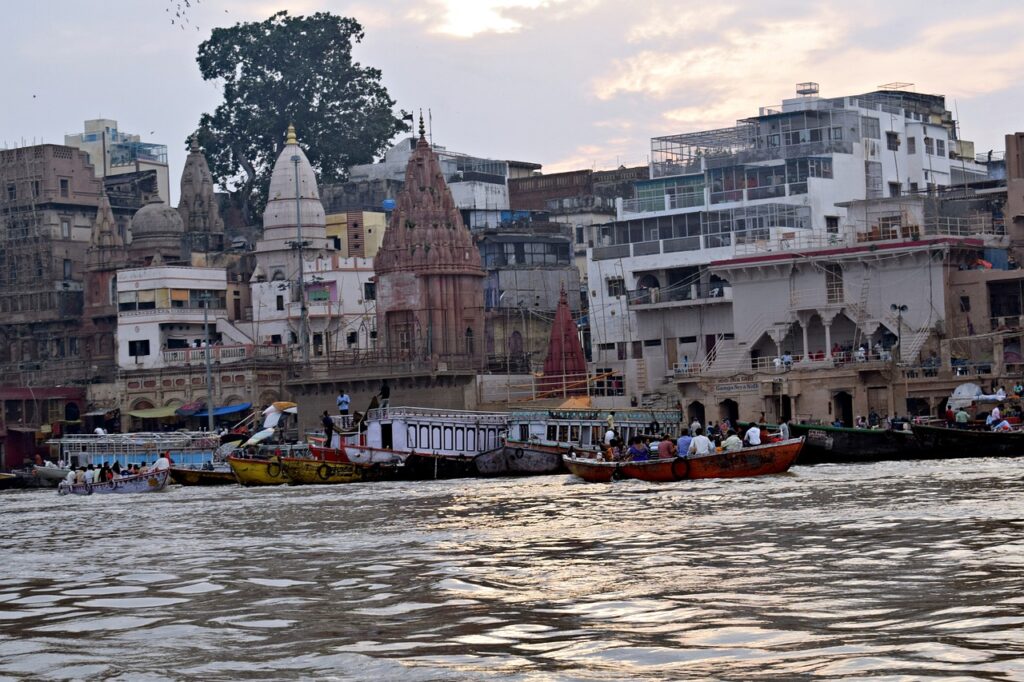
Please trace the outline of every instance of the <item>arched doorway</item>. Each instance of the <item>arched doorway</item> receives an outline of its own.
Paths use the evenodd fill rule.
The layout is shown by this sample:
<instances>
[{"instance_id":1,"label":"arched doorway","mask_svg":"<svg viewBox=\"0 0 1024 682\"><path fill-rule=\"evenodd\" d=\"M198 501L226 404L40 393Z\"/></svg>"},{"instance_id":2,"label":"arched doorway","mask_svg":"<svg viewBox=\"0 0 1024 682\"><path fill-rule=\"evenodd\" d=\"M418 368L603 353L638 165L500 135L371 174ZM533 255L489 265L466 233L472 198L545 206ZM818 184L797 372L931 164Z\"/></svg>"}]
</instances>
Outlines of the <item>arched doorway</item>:
<instances>
[{"instance_id":1,"label":"arched doorway","mask_svg":"<svg viewBox=\"0 0 1024 682\"><path fill-rule=\"evenodd\" d=\"M64 413L64 417L66 421L77 421L80 416L80 410L78 405L72 401L65 404Z\"/></svg>"},{"instance_id":2,"label":"arched doorway","mask_svg":"<svg viewBox=\"0 0 1024 682\"><path fill-rule=\"evenodd\" d=\"M845 391L839 391L833 394L833 411L834 419L838 419L842 421L843 426L850 427L853 425L853 400L851 394Z\"/></svg>"},{"instance_id":3,"label":"arched doorway","mask_svg":"<svg viewBox=\"0 0 1024 682\"><path fill-rule=\"evenodd\" d=\"M697 401L692 401L687 407L687 415L688 423L691 423L695 420L699 422L703 426L706 422L705 406L701 402Z\"/></svg>"},{"instance_id":4,"label":"arched doorway","mask_svg":"<svg viewBox=\"0 0 1024 682\"><path fill-rule=\"evenodd\" d=\"M721 420L728 419L730 423L735 426L739 419L739 413L738 404L735 400L727 399L719 403L719 419Z\"/></svg>"}]
</instances>

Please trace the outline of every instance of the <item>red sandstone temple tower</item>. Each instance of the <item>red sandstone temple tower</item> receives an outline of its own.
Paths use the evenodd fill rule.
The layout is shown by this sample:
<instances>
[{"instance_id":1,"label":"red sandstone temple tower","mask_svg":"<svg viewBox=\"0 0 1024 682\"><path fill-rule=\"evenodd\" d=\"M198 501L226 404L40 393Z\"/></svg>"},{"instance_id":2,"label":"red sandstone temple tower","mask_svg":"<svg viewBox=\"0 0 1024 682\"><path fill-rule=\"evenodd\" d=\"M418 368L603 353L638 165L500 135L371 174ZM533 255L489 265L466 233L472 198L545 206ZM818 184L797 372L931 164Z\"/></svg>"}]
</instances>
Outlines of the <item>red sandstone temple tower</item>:
<instances>
[{"instance_id":1,"label":"red sandstone temple tower","mask_svg":"<svg viewBox=\"0 0 1024 682\"><path fill-rule=\"evenodd\" d=\"M377 323L383 346L393 357L427 361L451 368L481 368L484 358L483 270L479 252L469 231L464 225L444 178L437 158L426 140L421 115L417 145L409 160L404 183L374 263L377 285Z\"/></svg>"}]
</instances>

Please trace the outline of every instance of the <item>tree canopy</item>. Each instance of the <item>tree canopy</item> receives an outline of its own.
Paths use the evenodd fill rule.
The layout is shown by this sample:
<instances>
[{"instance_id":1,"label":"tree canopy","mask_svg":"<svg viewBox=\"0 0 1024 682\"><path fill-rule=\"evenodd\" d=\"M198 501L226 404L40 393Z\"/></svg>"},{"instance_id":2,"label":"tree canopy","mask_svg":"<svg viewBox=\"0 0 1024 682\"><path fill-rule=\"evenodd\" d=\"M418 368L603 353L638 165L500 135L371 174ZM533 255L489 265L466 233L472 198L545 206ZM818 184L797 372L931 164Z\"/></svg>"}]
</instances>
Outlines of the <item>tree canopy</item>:
<instances>
[{"instance_id":1,"label":"tree canopy","mask_svg":"<svg viewBox=\"0 0 1024 682\"><path fill-rule=\"evenodd\" d=\"M318 12L310 16L290 16L282 10L263 22L240 23L230 28L217 28L199 47L197 60L204 80L219 81L223 86L223 100L212 114L204 113L199 122L199 141L205 150L215 183L233 195L235 205L243 211L247 220L256 220L265 203L269 177L289 124L293 122L307 155L322 183L343 180L350 165L373 162L396 134L409 128L393 110L395 103L381 81L381 72L352 60L352 45L363 40L363 28L356 19Z\"/></svg>"}]
</instances>

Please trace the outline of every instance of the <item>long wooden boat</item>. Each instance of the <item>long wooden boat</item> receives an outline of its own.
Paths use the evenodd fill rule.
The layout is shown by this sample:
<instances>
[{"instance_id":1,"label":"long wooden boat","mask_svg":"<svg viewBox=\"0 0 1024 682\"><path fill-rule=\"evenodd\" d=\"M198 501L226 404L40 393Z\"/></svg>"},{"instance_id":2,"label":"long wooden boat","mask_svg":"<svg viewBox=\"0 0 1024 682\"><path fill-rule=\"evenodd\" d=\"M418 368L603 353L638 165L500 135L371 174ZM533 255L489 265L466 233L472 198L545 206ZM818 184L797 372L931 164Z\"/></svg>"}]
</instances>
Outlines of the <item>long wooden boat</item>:
<instances>
[{"instance_id":1,"label":"long wooden boat","mask_svg":"<svg viewBox=\"0 0 1024 682\"><path fill-rule=\"evenodd\" d=\"M967 457L1024 456L1024 431L991 431L969 430L919 424L912 424L912 430L924 457L960 458Z\"/></svg>"},{"instance_id":2,"label":"long wooden boat","mask_svg":"<svg viewBox=\"0 0 1024 682\"><path fill-rule=\"evenodd\" d=\"M790 424L790 433L794 437L804 436L806 440L799 459L799 464L838 463L848 463L862 461L874 461L892 459L915 458L922 455L918 441L911 432L885 429L867 429L801 424Z\"/></svg>"},{"instance_id":3,"label":"long wooden boat","mask_svg":"<svg viewBox=\"0 0 1024 682\"><path fill-rule=\"evenodd\" d=\"M801 437L773 443L769 443L732 451L714 453L695 457L664 459L655 459L644 461L629 461L621 463L620 473L624 477L653 482L663 482L717 478L749 477L775 474L787 471L798 459L805 440Z\"/></svg>"},{"instance_id":4,"label":"long wooden boat","mask_svg":"<svg viewBox=\"0 0 1024 682\"><path fill-rule=\"evenodd\" d=\"M170 477L170 469L166 469L137 475L119 478L104 482L88 484L87 483L70 485L62 482L58 487L58 494L90 495L95 494L156 492L163 490L166 486Z\"/></svg>"},{"instance_id":5,"label":"long wooden boat","mask_svg":"<svg viewBox=\"0 0 1024 682\"><path fill-rule=\"evenodd\" d=\"M522 475L539 475L563 473L565 469L562 459L567 450L563 446L537 443L528 443L510 442L504 446L478 455L474 460L478 473L483 476Z\"/></svg>"},{"instance_id":6,"label":"long wooden boat","mask_svg":"<svg viewBox=\"0 0 1024 682\"><path fill-rule=\"evenodd\" d=\"M239 482L231 468L210 470L202 469L191 469L171 467L171 477L173 482L180 485L195 486L234 485Z\"/></svg>"},{"instance_id":7,"label":"long wooden boat","mask_svg":"<svg viewBox=\"0 0 1024 682\"><path fill-rule=\"evenodd\" d=\"M238 483L244 486L263 486L282 485L288 483L289 479L285 474L280 459L275 457L264 459L229 456L227 460Z\"/></svg>"},{"instance_id":8,"label":"long wooden boat","mask_svg":"<svg viewBox=\"0 0 1024 682\"><path fill-rule=\"evenodd\" d=\"M562 457L565 465L571 473L588 482L607 483L620 476L619 470L622 466L623 462L609 462L583 457L567 456Z\"/></svg>"},{"instance_id":9,"label":"long wooden boat","mask_svg":"<svg viewBox=\"0 0 1024 682\"><path fill-rule=\"evenodd\" d=\"M395 475L395 467L390 467L383 465L365 465L316 459L294 458L282 458L281 463L285 474L291 484L299 485L318 484L338 484L378 480Z\"/></svg>"}]
</instances>

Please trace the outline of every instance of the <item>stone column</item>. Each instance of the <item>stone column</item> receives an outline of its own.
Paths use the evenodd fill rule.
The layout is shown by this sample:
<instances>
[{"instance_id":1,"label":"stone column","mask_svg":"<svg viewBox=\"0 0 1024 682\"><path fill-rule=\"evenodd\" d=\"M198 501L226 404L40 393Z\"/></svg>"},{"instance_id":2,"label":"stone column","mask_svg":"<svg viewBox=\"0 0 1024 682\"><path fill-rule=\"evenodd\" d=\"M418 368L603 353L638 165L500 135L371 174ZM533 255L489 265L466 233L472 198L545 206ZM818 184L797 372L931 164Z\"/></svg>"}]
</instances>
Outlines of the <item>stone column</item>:
<instances>
[{"instance_id":1,"label":"stone column","mask_svg":"<svg viewBox=\"0 0 1024 682\"><path fill-rule=\"evenodd\" d=\"M822 320L825 332L825 356L828 361L833 358L832 354L831 325L838 313L838 309L829 309L823 310L819 309L817 311Z\"/></svg>"},{"instance_id":2,"label":"stone column","mask_svg":"<svg viewBox=\"0 0 1024 682\"><path fill-rule=\"evenodd\" d=\"M797 320L801 327L802 333L802 362L808 362L809 349L808 331L812 314L804 311L797 312Z\"/></svg>"}]
</instances>

